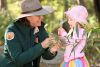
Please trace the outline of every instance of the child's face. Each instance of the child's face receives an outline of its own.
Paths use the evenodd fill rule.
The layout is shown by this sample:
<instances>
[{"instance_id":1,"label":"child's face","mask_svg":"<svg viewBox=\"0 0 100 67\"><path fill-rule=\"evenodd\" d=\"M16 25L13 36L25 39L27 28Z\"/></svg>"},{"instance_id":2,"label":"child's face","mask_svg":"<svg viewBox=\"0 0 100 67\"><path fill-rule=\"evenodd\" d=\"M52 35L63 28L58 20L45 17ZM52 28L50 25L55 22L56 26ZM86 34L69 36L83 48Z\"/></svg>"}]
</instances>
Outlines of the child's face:
<instances>
[{"instance_id":1,"label":"child's face","mask_svg":"<svg viewBox=\"0 0 100 67\"><path fill-rule=\"evenodd\" d=\"M76 22L73 18L69 17L68 18L68 22L70 26L70 28L71 28L75 27L76 23Z\"/></svg>"}]
</instances>

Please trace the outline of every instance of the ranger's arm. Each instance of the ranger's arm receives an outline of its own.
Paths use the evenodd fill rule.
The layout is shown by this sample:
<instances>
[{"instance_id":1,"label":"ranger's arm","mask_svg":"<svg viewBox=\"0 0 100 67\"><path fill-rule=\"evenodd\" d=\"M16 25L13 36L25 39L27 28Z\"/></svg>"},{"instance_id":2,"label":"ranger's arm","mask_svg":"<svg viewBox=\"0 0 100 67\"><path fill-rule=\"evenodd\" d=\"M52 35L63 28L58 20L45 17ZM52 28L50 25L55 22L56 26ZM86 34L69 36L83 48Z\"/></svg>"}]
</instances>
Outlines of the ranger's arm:
<instances>
[{"instance_id":1,"label":"ranger's arm","mask_svg":"<svg viewBox=\"0 0 100 67\"><path fill-rule=\"evenodd\" d=\"M23 52L23 50L21 46L21 41L20 43L18 35L16 31L17 30L10 29L9 28L7 32L6 30L5 37L5 47L8 52L7 52L11 59L11 61L12 61L18 65L22 65L27 63L35 59L42 54L45 50L44 47L43 49L40 43L35 46L30 48L27 50Z\"/></svg>"}]
</instances>

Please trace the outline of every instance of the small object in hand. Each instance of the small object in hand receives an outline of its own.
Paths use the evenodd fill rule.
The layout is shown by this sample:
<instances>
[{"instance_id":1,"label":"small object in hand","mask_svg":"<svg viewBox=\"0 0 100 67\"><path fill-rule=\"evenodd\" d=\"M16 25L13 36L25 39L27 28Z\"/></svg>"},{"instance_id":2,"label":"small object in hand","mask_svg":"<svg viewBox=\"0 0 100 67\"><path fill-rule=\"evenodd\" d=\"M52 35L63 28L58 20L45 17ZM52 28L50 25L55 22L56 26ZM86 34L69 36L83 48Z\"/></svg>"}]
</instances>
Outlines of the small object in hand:
<instances>
[{"instance_id":1,"label":"small object in hand","mask_svg":"<svg viewBox=\"0 0 100 67\"><path fill-rule=\"evenodd\" d=\"M60 41L59 37L55 34L51 33L50 36L51 40L51 44L55 45L53 44L57 43L60 47L60 42L58 41Z\"/></svg>"}]
</instances>

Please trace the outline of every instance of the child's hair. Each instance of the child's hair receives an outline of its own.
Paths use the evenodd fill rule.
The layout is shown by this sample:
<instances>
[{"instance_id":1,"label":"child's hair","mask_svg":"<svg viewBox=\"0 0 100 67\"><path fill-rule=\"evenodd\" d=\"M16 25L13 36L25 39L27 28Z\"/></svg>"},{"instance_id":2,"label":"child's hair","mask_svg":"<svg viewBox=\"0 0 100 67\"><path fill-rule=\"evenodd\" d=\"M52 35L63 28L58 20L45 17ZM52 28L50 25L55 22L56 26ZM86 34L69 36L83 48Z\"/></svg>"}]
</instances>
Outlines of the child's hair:
<instances>
[{"instance_id":1,"label":"child's hair","mask_svg":"<svg viewBox=\"0 0 100 67\"><path fill-rule=\"evenodd\" d=\"M65 30L67 32L69 32L70 27L68 23L68 21L67 21L65 22L64 22L62 26Z\"/></svg>"}]
</instances>

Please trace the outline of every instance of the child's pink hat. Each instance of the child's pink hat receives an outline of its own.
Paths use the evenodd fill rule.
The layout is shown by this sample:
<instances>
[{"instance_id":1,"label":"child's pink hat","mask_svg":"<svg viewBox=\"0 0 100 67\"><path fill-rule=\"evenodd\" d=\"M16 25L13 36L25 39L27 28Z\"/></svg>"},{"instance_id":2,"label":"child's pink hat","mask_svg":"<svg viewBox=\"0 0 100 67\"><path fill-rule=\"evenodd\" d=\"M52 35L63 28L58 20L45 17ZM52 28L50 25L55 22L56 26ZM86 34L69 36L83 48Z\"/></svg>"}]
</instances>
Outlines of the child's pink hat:
<instances>
[{"instance_id":1,"label":"child's pink hat","mask_svg":"<svg viewBox=\"0 0 100 67\"><path fill-rule=\"evenodd\" d=\"M76 21L80 23L82 23L86 24L87 22L88 13L86 8L84 6L78 5L79 6L75 6L69 9L69 10L65 12L66 15L72 18Z\"/></svg>"}]
</instances>

